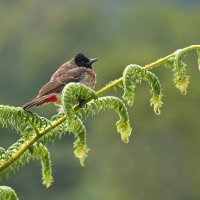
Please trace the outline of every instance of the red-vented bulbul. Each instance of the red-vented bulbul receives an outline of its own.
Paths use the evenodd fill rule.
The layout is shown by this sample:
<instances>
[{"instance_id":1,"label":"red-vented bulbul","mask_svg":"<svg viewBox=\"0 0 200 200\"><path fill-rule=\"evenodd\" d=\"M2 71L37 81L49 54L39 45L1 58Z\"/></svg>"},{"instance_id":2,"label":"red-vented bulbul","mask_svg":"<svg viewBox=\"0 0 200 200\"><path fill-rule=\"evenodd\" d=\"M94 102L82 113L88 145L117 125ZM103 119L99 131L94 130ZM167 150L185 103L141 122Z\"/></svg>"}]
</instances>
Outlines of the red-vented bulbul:
<instances>
[{"instance_id":1,"label":"red-vented bulbul","mask_svg":"<svg viewBox=\"0 0 200 200\"><path fill-rule=\"evenodd\" d=\"M39 93L34 99L22 106L24 110L25 109L29 109L33 107L39 107L47 103L55 103L60 104L60 99L62 91L65 85L71 82L76 82L81 83L91 88L95 87L96 79L96 75L93 69L92 70L92 65L96 60L97 62L97 58L91 59L89 59L82 54L83 53L78 53L74 58L68 61L58 68L58 69L52 76L49 82L42 87L39 91Z\"/></svg>"}]
</instances>

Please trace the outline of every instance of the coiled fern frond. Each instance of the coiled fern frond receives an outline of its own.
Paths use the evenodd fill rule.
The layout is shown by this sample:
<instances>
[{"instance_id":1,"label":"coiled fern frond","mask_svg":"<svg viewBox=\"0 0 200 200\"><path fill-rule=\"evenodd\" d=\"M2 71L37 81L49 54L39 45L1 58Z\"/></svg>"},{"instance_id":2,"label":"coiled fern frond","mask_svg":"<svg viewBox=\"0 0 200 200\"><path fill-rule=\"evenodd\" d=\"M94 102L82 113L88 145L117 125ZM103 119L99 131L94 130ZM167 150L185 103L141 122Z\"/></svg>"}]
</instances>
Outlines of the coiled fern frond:
<instances>
[{"instance_id":1,"label":"coiled fern frond","mask_svg":"<svg viewBox=\"0 0 200 200\"><path fill-rule=\"evenodd\" d=\"M78 110L77 114L82 120L86 120L87 117L91 114L91 115L95 115L98 114L99 111L108 109L113 110L118 113L120 120L116 122L117 132L119 132L121 134L121 138L123 142L128 143L130 135L131 135L132 129L129 122L129 118L127 109L123 101L116 97L112 96L107 96L105 97L101 97L96 100L93 100L88 103L85 107Z\"/></svg>"},{"instance_id":2,"label":"coiled fern frond","mask_svg":"<svg viewBox=\"0 0 200 200\"><path fill-rule=\"evenodd\" d=\"M68 83L63 90L62 97L62 101L65 114L66 114L68 127L68 131L74 133L76 139L74 143L74 148L75 148L74 152L76 157L79 158L80 162L82 166L84 165L84 161L87 156L87 154L89 150L86 144L86 130L84 125L82 121L78 117L75 112L74 107L76 105L83 102L87 102L88 100L95 99L98 97L95 91L79 83Z\"/></svg>"},{"instance_id":3,"label":"coiled fern frond","mask_svg":"<svg viewBox=\"0 0 200 200\"><path fill-rule=\"evenodd\" d=\"M186 55L187 52L183 49L180 49L176 51L175 54L173 61L172 69L174 78L173 77L173 81L176 87L180 90L183 95L186 95L187 93L187 89L189 82L189 76L186 75L186 65L183 61L183 59Z\"/></svg>"},{"instance_id":4,"label":"coiled fern frond","mask_svg":"<svg viewBox=\"0 0 200 200\"><path fill-rule=\"evenodd\" d=\"M156 114L160 114L160 108L162 105L162 90L160 82L155 74L136 64L133 64L126 67L123 74L123 82L124 92L123 99L127 101L128 105L132 106L134 102L135 90L137 84L140 83L141 83L142 80L147 81L151 88L151 91L150 91L153 96L152 97L150 100L150 105L154 107L154 111Z\"/></svg>"}]
</instances>

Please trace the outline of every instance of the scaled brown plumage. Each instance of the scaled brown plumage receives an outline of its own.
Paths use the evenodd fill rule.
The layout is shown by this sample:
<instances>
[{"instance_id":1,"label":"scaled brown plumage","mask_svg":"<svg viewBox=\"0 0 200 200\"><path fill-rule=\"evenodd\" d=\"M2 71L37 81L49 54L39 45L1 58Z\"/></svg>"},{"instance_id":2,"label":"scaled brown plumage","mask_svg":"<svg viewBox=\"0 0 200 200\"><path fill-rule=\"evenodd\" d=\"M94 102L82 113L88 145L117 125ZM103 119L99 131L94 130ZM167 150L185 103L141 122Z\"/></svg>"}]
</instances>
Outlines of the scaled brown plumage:
<instances>
[{"instance_id":1,"label":"scaled brown plumage","mask_svg":"<svg viewBox=\"0 0 200 200\"><path fill-rule=\"evenodd\" d=\"M46 103L54 102L59 104L60 102L60 97L63 89L65 85L71 82L76 82L81 83L91 88L95 87L96 79L96 75L93 69L92 68L92 64L98 59L89 59L82 54L83 53L79 53L75 56L76 57L65 63L60 67L58 69L52 76L49 82L46 84L40 89L38 94L34 99L22 106L25 109L29 109L33 107L39 107Z\"/></svg>"}]
</instances>

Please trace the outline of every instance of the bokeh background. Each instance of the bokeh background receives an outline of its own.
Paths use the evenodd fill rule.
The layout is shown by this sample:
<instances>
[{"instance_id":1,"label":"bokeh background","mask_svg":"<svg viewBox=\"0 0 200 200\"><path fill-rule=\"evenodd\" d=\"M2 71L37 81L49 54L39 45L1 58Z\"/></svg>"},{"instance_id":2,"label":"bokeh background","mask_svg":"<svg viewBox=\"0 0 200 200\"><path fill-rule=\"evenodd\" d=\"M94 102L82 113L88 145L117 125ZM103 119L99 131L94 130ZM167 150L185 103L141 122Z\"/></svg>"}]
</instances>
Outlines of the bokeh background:
<instances>
[{"instance_id":1,"label":"bokeh background","mask_svg":"<svg viewBox=\"0 0 200 200\"><path fill-rule=\"evenodd\" d=\"M38 161L32 162L10 176L9 180L3 180L0 184L12 186L22 200L64 199L71 200L135 200L200 200L200 133L199 129L200 75L197 68L197 58L195 52L190 54L185 60L188 65L188 73L191 77L188 93L185 97L173 86L172 75L169 69L160 67L153 70L159 77L163 87L164 103L161 116L155 116L149 104L150 95L148 86L145 82L137 88L135 103L129 110L133 134L128 144L123 144L120 140L120 136L116 133L115 124L117 118L116 114L110 111L102 112L93 118L89 118L86 124L88 136L88 144L91 150L87 159L85 167L81 167L78 160L74 157L72 145L73 141L73 135L67 135L53 144L49 144L49 149L51 153L54 181L53 185L47 190L41 183L41 167ZM82 1L78 0L68 1L61 0L9 1L0 1L0 104L7 105L20 106L36 95L39 88L48 81L51 75L60 64L71 58L78 52L83 52L89 57L99 57L99 62L94 65L98 76L97 90L110 81L120 77L126 65L133 63L143 65L165 56L180 48L200 42L200 0L154 0L150 1L118 0L92 0ZM0 128L0 146L7 148L20 137L13 130ZM49 105L39 110L33 110L39 114L49 118L57 112L54 106ZM117 93L110 92L106 94L122 95L120 89Z\"/></svg>"}]
</instances>

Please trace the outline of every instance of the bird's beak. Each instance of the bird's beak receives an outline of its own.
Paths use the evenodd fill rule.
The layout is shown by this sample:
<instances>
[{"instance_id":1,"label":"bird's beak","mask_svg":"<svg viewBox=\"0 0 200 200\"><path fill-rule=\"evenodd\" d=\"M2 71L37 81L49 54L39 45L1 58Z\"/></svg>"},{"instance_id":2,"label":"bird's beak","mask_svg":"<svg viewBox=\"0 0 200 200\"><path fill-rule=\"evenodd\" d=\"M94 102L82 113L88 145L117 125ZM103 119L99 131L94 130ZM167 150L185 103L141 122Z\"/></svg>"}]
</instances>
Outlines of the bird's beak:
<instances>
[{"instance_id":1,"label":"bird's beak","mask_svg":"<svg viewBox=\"0 0 200 200\"><path fill-rule=\"evenodd\" d=\"M90 59L90 63L92 64L97 61L99 60L96 58L92 58L94 59Z\"/></svg>"}]
</instances>

